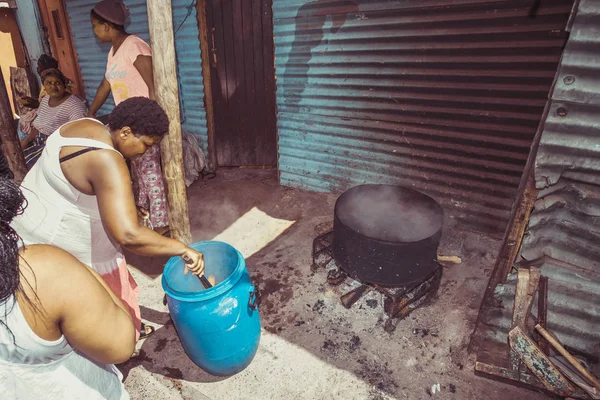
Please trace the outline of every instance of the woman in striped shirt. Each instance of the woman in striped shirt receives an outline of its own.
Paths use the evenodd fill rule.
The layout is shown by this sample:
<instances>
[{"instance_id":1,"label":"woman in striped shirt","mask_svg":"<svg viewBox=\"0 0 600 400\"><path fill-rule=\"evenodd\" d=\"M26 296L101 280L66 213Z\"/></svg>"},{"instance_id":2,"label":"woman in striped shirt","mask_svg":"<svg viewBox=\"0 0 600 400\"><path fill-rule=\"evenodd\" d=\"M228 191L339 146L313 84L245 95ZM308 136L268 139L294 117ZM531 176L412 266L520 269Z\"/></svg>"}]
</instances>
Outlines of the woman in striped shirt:
<instances>
[{"instance_id":1,"label":"woman in striped shirt","mask_svg":"<svg viewBox=\"0 0 600 400\"><path fill-rule=\"evenodd\" d=\"M36 118L33 122L31 131L27 137L22 140L21 144L24 151L26 164L28 169L32 167L40 156L45 146L46 139L61 126L71 121L86 117L87 115L87 108L81 99L66 90L68 80L59 69L49 69L44 71L41 76L44 89L47 95L41 99Z\"/></svg>"}]
</instances>

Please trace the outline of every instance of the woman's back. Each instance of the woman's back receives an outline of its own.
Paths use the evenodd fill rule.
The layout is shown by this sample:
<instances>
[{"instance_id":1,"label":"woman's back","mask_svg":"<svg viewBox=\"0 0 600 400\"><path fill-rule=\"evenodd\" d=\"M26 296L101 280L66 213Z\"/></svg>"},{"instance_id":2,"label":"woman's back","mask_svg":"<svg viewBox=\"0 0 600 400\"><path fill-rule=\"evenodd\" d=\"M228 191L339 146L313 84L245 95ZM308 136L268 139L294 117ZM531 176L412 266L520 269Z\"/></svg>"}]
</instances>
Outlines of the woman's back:
<instances>
[{"instance_id":1,"label":"woman's back","mask_svg":"<svg viewBox=\"0 0 600 400\"><path fill-rule=\"evenodd\" d=\"M92 296L91 301L100 301L106 308L107 292L98 291L98 284L82 265L65 252L50 246L32 246L21 251L22 260L20 264L22 292L16 294L0 305L0 391L4 398L33 399L129 399L121 381L122 376L115 366L95 362L74 349L67 341L67 337L85 353L97 346L91 336L78 343L80 339L70 329L71 320L76 317L70 309L81 305L68 305L74 300L85 301L84 296ZM109 334L133 336L133 326L128 316L119 315L116 329ZM59 283L63 278L77 289L64 289L69 283ZM91 309L92 318L97 318L97 311ZM79 312L88 309L82 304ZM90 288L92 292L79 291ZM116 341L124 339L115 337Z\"/></svg>"},{"instance_id":2,"label":"woman's back","mask_svg":"<svg viewBox=\"0 0 600 400\"><path fill-rule=\"evenodd\" d=\"M68 251L82 262L93 267L101 274L110 272L118 266L121 255L120 249L109 237L103 227L96 197L81 192L74 187L65 176L61 168L60 155L63 148L97 147L116 152L113 147L101 141L78 137L63 137L60 132L66 127L62 127L48 139L42 156L29 172L22 183L22 189L28 203L27 210L13 220L13 226L22 238L25 244L51 244ZM88 120L73 122L80 125L90 124L103 126L98 121ZM90 246L94 242L94 255L90 251Z\"/></svg>"}]
</instances>

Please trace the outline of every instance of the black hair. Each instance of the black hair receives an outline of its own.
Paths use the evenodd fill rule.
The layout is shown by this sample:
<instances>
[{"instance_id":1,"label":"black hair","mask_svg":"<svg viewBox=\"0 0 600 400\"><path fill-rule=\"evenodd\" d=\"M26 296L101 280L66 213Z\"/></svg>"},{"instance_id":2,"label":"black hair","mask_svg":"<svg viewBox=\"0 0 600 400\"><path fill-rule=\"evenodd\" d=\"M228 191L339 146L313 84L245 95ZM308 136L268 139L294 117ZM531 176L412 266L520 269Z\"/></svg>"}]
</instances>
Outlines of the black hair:
<instances>
[{"instance_id":1,"label":"black hair","mask_svg":"<svg viewBox=\"0 0 600 400\"><path fill-rule=\"evenodd\" d=\"M101 23L103 24L107 24L113 28L124 33L126 33L125 28L123 25L119 25L107 20L101 16L93 10L90 12L91 18L95 19Z\"/></svg>"},{"instance_id":2,"label":"black hair","mask_svg":"<svg viewBox=\"0 0 600 400\"><path fill-rule=\"evenodd\" d=\"M42 85L46 79L51 76L56 78L62 81L63 85L67 86L68 80L68 79L59 69L51 68L52 69L47 69L42 72L40 76L41 77Z\"/></svg>"},{"instance_id":3,"label":"black hair","mask_svg":"<svg viewBox=\"0 0 600 400\"><path fill-rule=\"evenodd\" d=\"M59 64L57 60L54 58L46 54L42 54L39 58L37 62L38 68L38 70L40 74L44 71L50 69L58 69Z\"/></svg>"},{"instance_id":4,"label":"black hair","mask_svg":"<svg viewBox=\"0 0 600 400\"><path fill-rule=\"evenodd\" d=\"M161 138L168 132L169 126L169 121L167 115L161 107L156 101L143 97L133 97L124 101L114 108L109 117L108 125L112 131L128 126L136 136L142 135Z\"/></svg>"},{"instance_id":5,"label":"black hair","mask_svg":"<svg viewBox=\"0 0 600 400\"><path fill-rule=\"evenodd\" d=\"M0 304L4 304L7 300L16 293L20 286L19 253L19 243L20 239L16 232L10 225L12 219L22 211L22 205L25 199L17 184L11 179L4 176L0 178Z\"/></svg>"},{"instance_id":6,"label":"black hair","mask_svg":"<svg viewBox=\"0 0 600 400\"><path fill-rule=\"evenodd\" d=\"M8 315L16 302L16 295L18 291L22 297L37 312L44 312L38 307L39 299L34 290L34 297L37 303L32 302L30 298L22 289L23 282L33 290L33 288L26 278L21 275L19 258L29 268L29 264L19 255L19 248L22 242L16 231L10 225L14 217L22 213L26 206L26 200L19 186L13 179L13 174L2 151L0 151L0 305L4 304L12 297L12 304L5 307L4 320L0 319L0 324L12 335L14 345L17 345L15 336L5 322Z\"/></svg>"}]
</instances>

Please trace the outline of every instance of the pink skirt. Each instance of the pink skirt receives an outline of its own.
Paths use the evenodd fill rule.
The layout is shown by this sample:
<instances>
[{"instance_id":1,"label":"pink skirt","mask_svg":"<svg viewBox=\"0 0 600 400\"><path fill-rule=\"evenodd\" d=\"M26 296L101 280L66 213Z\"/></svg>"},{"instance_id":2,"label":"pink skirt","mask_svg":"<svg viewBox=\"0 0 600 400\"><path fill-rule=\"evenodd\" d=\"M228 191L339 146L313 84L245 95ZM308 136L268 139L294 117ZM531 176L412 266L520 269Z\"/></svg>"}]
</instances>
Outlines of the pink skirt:
<instances>
[{"instance_id":1,"label":"pink skirt","mask_svg":"<svg viewBox=\"0 0 600 400\"><path fill-rule=\"evenodd\" d=\"M136 331L136 341L139 340L141 327L141 317L140 308L138 302L138 298L140 293L140 289L128 269L126 260L123 258L117 269L115 269L109 273L101 275L109 287L123 302L126 306L133 320Z\"/></svg>"}]
</instances>

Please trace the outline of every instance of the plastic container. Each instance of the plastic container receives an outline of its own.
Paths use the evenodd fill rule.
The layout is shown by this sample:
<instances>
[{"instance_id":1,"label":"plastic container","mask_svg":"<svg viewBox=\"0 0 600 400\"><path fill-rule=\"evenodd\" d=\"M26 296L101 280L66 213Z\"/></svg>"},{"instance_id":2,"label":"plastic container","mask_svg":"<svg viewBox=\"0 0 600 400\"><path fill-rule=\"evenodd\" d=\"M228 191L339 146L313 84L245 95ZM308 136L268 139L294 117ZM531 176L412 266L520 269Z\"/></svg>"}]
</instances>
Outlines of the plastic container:
<instances>
[{"instance_id":1,"label":"plastic container","mask_svg":"<svg viewBox=\"0 0 600 400\"><path fill-rule=\"evenodd\" d=\"M240 372L250 364L258 348L261 330L259 313L257 307L257 293L250 280L243 256L232 246L222 242L208 241L196 243L190 246L204 254L206 276L216 276L216 283L214 287L205 290L198 278L190 273L184 275L184 261L179 257L173 257L166 263L161 284L167 295L168 308L184 349L192 361L210 374L218 376L229 376Z\"/></svg>"}]
</instances>

